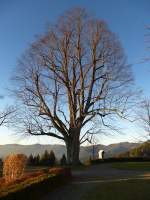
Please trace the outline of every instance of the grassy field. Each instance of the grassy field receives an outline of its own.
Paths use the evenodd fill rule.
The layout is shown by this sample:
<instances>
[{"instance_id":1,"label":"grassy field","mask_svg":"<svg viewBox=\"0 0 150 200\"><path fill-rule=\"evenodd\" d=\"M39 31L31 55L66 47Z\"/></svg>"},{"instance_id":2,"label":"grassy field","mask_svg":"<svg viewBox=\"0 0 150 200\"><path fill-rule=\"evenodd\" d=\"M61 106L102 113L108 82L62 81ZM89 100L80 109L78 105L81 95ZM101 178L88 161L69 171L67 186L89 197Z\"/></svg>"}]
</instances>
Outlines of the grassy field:
<instances>
[{"instance_id":1,"label":"grassy field","mask_svg":"<svg viewBox=\"0 0 150 200\"><path fill-rule=\"evenodd\" d=\"M150 180L136 180L132 181L125 181L109 183L103 183L99 184L93 189L87 193L85 197L83 197L83 200L140 200L144 199L145 200L149 200L150 198Z\"/></svg>"},{"instance_id":2,"label":"grassy field","mask_svg":"<svg viewBox=\"0 0 150 200\"><path fill-rule=\"evenodd\" d=\"M114 168L126 170L145 170L150 171L150 162L124 162L120 163L113 163L112 166Z\"/></svg>"},{"instance_id":3,"label":"grassy field","mask_svg":"<svg viewBox=\"0 0 150 200\"><path fill-rule=\"evenodd\" d=\"M101 183L97 184L90 190L88 192L82 200L107 200L142 200L142 199L146 200L150 200L150 180L146 179L148 180L135 180L125 181L105 183ZM127 162L123 163L113 163L112 166L113 168L127 170L145 170L150 172L150 162Z\"/></svg>"}]
</instances>

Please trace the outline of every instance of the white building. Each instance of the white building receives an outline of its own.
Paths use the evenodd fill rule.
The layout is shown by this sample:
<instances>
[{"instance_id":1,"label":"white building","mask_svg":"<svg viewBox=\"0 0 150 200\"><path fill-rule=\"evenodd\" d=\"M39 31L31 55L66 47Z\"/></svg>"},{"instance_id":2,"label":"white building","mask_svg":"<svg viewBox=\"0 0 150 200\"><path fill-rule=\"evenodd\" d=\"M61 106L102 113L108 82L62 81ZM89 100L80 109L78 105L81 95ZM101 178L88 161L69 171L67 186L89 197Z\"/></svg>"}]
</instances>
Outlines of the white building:
<instances>
[{"instance_id":1,"label":"white building","mask_svg":"<svg viewBox=\"0 0 150 200\"><path fill-rule=\"evenodd\" d=\"M98 155L99 160L100 159L104 159L104 150L99 150Z\"/></svg>"}]
</instances>

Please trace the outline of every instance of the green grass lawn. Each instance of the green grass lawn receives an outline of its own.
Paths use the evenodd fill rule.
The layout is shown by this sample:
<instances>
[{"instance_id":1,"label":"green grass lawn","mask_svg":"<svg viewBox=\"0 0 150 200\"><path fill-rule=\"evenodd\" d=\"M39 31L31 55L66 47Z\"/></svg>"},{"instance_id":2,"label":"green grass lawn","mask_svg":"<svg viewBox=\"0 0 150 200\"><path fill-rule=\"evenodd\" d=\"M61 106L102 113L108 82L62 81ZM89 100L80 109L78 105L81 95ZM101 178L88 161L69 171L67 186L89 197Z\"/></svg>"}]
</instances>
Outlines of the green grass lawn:
<instances>
[{"instance_id":1,"label":"green grass lawn","mask_svg":"<svg viewBox=\"0 0 150 200\"><path fill-rule=\"evenodd\" d=\"M124 162L120 163L113 163L112 166L114 168L128 170L145 170L150 171L150 162Z\"/></svg>"},{"instance_id":2,"label":"green grass lawn","mask_svg":"<svg viewBox=\"0 0 150 200\"><path fill-rule=\"evenodd\" d=\"M88 192L83 198L83 200L143 200L150 200L150 180L134 180L130 181L125 181L109 183L101 183L96 186L90 190Z\"/></svg>"}]
</instances>

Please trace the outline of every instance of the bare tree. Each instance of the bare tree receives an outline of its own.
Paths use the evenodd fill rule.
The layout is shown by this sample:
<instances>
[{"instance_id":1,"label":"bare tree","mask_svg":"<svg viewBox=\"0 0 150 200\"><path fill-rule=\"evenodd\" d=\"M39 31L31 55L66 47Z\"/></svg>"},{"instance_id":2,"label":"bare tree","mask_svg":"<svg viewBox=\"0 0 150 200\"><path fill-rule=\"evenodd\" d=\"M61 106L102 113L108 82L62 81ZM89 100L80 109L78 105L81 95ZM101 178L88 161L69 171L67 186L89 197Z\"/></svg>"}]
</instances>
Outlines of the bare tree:
<instances>
[{"instance_id":1,"label":"bare tree","mask_svg":"<svg viewBox=\"0 0 150 200\"><path fill-rule=\"evenodd\" d=\"M0 126L7 124L12 121L11 120L12 115L15 111L16 110L12 107L8 107L6 108L2 111L0 111Z\"/></svg>"},{"instance_id":2,"label":"bare tree","mask_svg":"<svg viewBox=\"0 0 150 200\"><path fill-rule=\"evenodd\" d=\"M110 126L109 122L117 116L121 117L125 117L128 105L128 101L131 95L130 87L133 80L130 66L126 64L126 59L122 48L118 39L108 28L107 24L103 21L92 17L83 9L79 8L75 8L67 12L59 18L56 25L50 26L46 34L41 36L32 44L30 48L19 61L15 77L16 86L15 93L24 107L23 126L30 135L48 135L63 140L67 148L67 159L69 164L79 164L79 158L80 144L90 140L93 133L93 127L96 128L95 133L98 133L102 125ZM93 124L99 119L99 129ZM104 120L107 119L107 125ZM108 119L108 116L113 117Z\"/></svg>"},{"instance_id":3,"label":"bare tree","mask_svg":"<svg viewBox=\"0 0 150 200\"><path fill-rule=\"evenodd\" d=\"M12 106L8 106L6 107L1 110L0 111L0 126L8 124L10 122L11 122L12 113L13 115L15 112L15 108ZM2 95L0 95L0 99L4 99L4 96Z\"/></svg>"},{"instance_id":4,"label":"bare tree","mask_svg":"<svg viewBox=\"0 0 150 200\"><path fill-rule=\"evenodd\" d=\"M146 42L145 40L146 43L147 55L144 57L143 62L149 62L150 60L149 51L150 53L150 44L149 46L150 42L150 25L147 25L146 28L147 31L145 35L145 38Z\"/></svg>"},{"instance_id":5,"label":"bare tree","mask_svg":"<svg viewBox=\"0 0 150 200\"><path fill-rule=\"evenodd\" d=\"M141 122L140 124L143 128L147 134L147 135L143 138L147 140L150 135L150 100L147 99L141 102L140 111L138 113L139 121Z\"/></svg>"}]
</instances>

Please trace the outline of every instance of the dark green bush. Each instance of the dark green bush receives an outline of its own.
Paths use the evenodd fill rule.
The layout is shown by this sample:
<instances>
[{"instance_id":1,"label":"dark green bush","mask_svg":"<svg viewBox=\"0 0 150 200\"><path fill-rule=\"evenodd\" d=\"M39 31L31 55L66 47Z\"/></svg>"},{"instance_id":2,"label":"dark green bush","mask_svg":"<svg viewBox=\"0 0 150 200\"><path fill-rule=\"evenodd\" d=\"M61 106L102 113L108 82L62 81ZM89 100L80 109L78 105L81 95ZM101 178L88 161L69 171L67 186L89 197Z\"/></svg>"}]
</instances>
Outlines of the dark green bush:
<instances>
[{"instance_id":1,"label":"dark green bush","mask_svg":"<svg viewBox=\"0 0 150 200\"><path fill-rule=\"evenodd\" d=\"M67 160L65 154L63 154L61 159L60 160L60 165L62 166L66 166L67 164Z\"/></svg>"},{"instance_id":2,"label":"dark green bush","mask_svg":"<svg viewBox=\"0 0 150 200\"><path fill-rule=\"evenodd\" d=\"M99 159L91 160L91 164L107 163L116 162L138 162L136 161L141 162L150 161L150 158L140 157L123 157L115 158L117 157L113 157L111 158Z\"/></svg>"}]
</instances>

